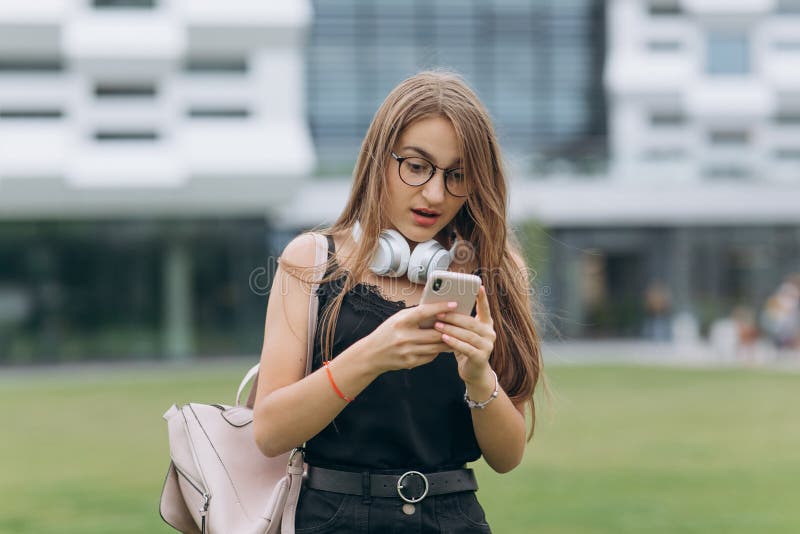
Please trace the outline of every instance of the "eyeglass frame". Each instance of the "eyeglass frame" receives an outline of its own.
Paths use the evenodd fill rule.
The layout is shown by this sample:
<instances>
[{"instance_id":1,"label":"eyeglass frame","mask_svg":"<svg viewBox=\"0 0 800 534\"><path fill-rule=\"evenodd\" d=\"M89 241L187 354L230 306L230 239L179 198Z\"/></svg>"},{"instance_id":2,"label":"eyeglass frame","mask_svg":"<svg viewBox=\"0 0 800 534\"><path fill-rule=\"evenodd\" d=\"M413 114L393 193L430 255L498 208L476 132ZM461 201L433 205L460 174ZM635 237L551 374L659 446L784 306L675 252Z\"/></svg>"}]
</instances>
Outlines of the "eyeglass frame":
<instances>
[{"instance_id":1,"label":"eyeglass frame","mask_svg":"<svg viewBox=\"0 0 800 534\"><path fill-rule=\"evenodd\" d=\"M446 169L442 167L437 166L427 158L420 156L409 156L403 157L398 155L393 151L391 151L391 155L398 163L398 175L403 183L411 187L417 187L427 184L435 175L437 169L443 171L443 179L445 188L450 195L459 198L464 198L468 196L468 194L462 195L457 195L451 192L447 186L447 175L453 171L464 169L462 167L458 167ZM414 158L423 160L431 165L432 169L429 177L423 182L419 184L410 184L402 178L402 174L400 170L403 162L408 159L416 159Z\"/></svg>"}]
</instances>

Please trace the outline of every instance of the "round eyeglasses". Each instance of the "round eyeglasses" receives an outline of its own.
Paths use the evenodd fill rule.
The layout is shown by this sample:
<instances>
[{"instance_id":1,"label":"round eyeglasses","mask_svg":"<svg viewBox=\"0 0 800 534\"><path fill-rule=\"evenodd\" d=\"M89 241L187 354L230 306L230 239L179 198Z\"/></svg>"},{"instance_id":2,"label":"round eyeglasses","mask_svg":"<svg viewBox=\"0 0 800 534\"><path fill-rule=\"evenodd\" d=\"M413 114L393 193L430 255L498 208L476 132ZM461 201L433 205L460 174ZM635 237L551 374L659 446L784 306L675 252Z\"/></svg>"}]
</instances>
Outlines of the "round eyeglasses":
<instances>
[{"instance_id":1,"label":"round eyeglasses","mask_svg":"<svg viewBox=\"0 0 800 534\"><path fill-rule=\"evenodd\" d=\"M437 169L443 170L445 186L446 190L452 195L458 197L463 197L467 196L467 184L465 175L461 168L445 169L436 166L424 157L402 157L393 152L390 154L398 163L399 176L403 182L410 186L420 186L428 182L434 175Z\"/></svg>"}]
</instances>

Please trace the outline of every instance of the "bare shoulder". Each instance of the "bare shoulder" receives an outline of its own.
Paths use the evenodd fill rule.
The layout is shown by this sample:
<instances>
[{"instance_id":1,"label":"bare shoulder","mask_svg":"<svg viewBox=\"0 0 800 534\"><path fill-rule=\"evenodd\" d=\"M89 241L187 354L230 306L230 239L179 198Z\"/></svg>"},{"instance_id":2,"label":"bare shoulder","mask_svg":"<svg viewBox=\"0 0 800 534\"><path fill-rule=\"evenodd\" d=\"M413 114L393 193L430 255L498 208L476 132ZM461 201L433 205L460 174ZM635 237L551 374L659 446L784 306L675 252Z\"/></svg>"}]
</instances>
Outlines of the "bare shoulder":
<instances>
[{"instance_id":1,"label":"bare shoulder","mask_svg":"<svg viewBox=\"0 0 800 534\"><path fill-rule=\"evenodd\" d=\"M311 232L304 232L291 240L285 247L279 258L279 262L284 261L293 266L304 268L315 266L316 250L316 238Z\"/></svg>"}]
</instances>

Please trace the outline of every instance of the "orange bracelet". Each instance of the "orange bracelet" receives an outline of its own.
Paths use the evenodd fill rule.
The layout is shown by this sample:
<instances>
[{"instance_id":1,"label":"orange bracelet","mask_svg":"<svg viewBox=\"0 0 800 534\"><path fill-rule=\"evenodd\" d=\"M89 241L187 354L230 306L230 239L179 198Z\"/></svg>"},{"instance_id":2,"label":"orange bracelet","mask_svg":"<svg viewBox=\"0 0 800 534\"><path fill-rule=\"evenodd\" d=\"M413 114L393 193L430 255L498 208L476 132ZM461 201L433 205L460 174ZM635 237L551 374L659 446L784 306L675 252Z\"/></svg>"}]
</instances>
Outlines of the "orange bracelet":
<instances>
[{"instance_id":1,"label":"orange bracelet","mask_svg":"<svg viewBox=\"0 0 800 534\"><path fill-rule=\"evenodd\" d=\"M334 390L338 396L349 403L353 400L344 395L341 391L337 386L334 380L330 370L328 366L328 362L327 361L323 362L324 367L325 366L329 380Z\"/></svg>"}]
</instances>

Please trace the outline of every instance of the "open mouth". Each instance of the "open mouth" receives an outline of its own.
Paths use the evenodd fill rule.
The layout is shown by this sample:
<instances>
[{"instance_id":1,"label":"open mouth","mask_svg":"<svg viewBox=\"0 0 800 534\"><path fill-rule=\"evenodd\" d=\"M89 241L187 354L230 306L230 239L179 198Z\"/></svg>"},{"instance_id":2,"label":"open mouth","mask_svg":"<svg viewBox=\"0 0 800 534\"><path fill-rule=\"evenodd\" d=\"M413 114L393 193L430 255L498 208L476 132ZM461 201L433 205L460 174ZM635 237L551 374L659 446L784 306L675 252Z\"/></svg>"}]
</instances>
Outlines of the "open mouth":
<instances>
[{"instance_id":1,"label":"open mouth","mask_svg":"<svg viewBox=\"0 0 800 534\"><path fill-rule=\"evenodd\" d=\"M412 209L414 213L426 218L433 219L437 218L439 215L434 213L430 213L418 210Z\"/></svg>"}]
</instances>

